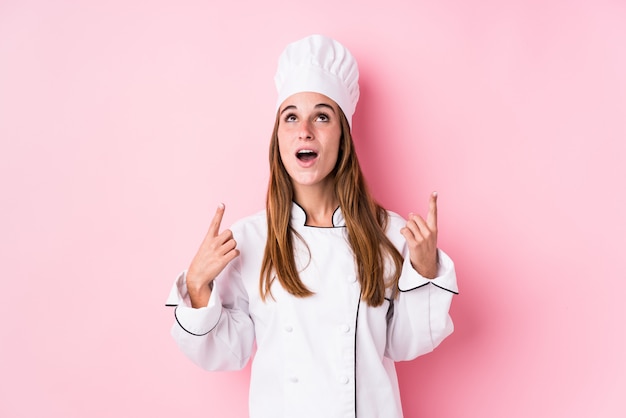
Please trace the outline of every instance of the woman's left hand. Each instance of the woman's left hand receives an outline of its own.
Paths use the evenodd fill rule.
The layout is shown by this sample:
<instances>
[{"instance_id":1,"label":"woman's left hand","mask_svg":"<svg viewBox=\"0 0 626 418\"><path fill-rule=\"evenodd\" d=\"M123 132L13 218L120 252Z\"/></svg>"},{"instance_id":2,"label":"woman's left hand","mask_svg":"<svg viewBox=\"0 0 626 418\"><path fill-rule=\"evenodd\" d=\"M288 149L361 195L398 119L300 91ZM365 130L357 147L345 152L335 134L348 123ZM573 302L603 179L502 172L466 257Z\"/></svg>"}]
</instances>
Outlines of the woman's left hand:
<instances>
[{"instance_id":1,"label":"woman's left hand","mask_svg":"<svg viewBox=\"0 0 626 418\"><path fill-rule=\"evenodd\" d=\"M407 241L412 267L422 276L429 279L437 278L438 270L437 239L437 192L433 192L430 197L429 206L429 212L425 221L421 216L411 213L405 227L400 231Z\"/></svg>"}]
</instances>

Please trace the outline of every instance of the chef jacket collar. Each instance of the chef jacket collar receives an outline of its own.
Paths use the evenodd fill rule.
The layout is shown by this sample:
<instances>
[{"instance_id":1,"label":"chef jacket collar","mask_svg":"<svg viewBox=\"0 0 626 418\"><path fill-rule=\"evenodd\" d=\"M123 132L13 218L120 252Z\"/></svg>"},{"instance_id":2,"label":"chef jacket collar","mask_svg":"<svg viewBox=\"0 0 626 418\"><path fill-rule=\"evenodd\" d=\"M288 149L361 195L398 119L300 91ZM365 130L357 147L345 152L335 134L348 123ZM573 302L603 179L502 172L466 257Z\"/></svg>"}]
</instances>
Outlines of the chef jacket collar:
<instances>
[{"instance_id":1,"label":"chef jacket collar","mask_svg":"<svg viewBox=\"0 0 626 418\"><path fill-rule=\"evenodd\" d=\"M306 213L302 207L295 202L292 203L291 217L291 221L292 225L296 227L301 226L305 226L307 217ZM334 212L332 218L333 227L345 227L345 221L342 212L339 206Z\"/></svg>"}]
</instances>

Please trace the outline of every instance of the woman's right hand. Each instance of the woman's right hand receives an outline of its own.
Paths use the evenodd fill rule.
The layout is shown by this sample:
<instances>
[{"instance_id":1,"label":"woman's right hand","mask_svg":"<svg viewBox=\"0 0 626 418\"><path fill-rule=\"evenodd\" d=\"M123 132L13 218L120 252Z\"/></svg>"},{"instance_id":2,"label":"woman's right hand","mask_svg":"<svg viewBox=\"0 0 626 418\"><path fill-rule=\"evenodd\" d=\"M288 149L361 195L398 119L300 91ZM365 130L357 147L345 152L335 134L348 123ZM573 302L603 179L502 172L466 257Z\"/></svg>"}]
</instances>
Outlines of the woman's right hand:
<instances>
[{"instance_id":1,"label":"woman's right hand","mask_svg":"<svg viewBox=\"0 0 626 418\"><path fill-rule=\"evenodd\" d=\"M236 249L236 242L231 231L227 229L220 233L219 231L225 208L224 204L220 204L212 221L207 233L186 274L186 283L193 308L206 307L211 294L211 289L210 284L226 266L232 260L239 255L239 250Z\"/></svg>"}]
</instances>

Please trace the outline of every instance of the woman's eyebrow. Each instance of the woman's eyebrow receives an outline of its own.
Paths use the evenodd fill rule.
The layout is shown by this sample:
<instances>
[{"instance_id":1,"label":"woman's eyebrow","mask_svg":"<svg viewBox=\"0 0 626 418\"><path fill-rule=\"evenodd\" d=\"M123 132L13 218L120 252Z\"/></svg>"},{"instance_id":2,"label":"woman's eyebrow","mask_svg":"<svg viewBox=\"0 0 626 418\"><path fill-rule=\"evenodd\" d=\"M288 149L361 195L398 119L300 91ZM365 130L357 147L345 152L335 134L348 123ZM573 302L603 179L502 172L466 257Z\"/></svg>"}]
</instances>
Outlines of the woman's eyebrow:
<instances>
[{"instance_id":1,"label":"woman's eyebrow","mask_svg":"<svg viewBox=\"0 0 626 418\"><path fill-rule=\"evenodd\" d=\"M315 108L319 108L322 107L330 109L334 114L335 112L334 108L330 105L326 103L320 103L316 105Z\"/></svg>"},{"instance_id":2,"label":"woman's eyebrow","mask_svg":"<svg viewBox=\"0 0 626 418\"><path fill-rule=\"evenodd\" d=\"M326 108L330 109L334 114L335 112L335 111L333 107L329 104L325 103L320 103L316 105L315 104L314 108ZM297 111L297 106L293 105L287 105L281 112L280 111L281 115L286 111L292 109L296 109Z\"/></svg>"},{"instance_id":3,"label":"woman's eyebrow","mask_svg":"<svg viewBox=\"0 0 626 418\"><path fill-rule=\"evenodd\" d=\"M286 106L281 112L280 111L281 115L286 111L290 109L296 109L298 108L294 105L288 105L290 106Z\"/></svg>"}]
</instances>

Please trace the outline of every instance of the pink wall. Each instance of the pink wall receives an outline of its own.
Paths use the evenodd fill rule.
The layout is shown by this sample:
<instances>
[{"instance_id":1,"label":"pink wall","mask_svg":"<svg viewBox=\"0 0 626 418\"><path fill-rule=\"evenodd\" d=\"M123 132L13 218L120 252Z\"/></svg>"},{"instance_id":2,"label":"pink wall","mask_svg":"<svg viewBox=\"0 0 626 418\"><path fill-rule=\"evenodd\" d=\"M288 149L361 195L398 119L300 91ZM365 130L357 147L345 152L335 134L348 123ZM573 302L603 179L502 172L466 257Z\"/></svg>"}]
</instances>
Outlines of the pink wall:
<instances>
[{"instance_id":1,"label":"pink wall","mask_svg":"<svg viewBox=\"0 0 626 418\"><path fill-rule=\"evenodd\" d=\"M338 38L352 50L362 66L362 99L355 117L355 133L363 166L379 201L402 214L425 210L428 192L439 190L441 244L457 261L461 292L452 309L457 330L436 352L399 367L406 417L626 417L625 268L626 230L626 4L622 1L463 1L319 1L288 4L279 0L231 2L115 0L106 2L2 0L0 4L0 264L3 268L0 351L0 417L59 417L210 416L245 417L248 372L210 374L199 370L181 355L168 334L173 313L163 305L174 276L189 263L218 202L227 202L226 224L263 207L267 170L266 156L274 109L273 76L277 57L286 43L316 31Z\"/></svg>"}]
</instances>

